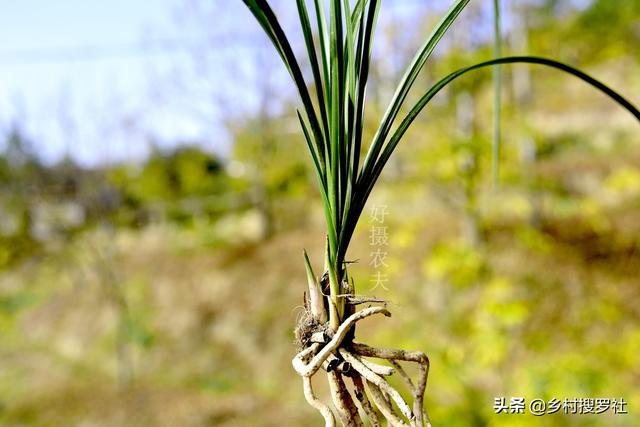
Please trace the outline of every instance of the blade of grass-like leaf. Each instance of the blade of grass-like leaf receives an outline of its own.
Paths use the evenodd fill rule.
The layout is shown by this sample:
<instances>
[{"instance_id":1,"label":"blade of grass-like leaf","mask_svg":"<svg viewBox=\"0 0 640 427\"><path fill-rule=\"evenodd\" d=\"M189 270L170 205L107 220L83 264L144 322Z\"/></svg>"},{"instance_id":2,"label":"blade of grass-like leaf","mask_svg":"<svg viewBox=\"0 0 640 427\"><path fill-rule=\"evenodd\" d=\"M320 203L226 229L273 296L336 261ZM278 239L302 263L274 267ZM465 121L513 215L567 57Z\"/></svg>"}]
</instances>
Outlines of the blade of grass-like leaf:
<instances>
[{"instance_id":1,"label":"blade of grass-like leaf","mask_svg":"<svg viewBox=\"0 0 640 427\"><path fill-rule=\"evenodd\" d=\"M393 135L376 165L375 172L377 173L371 177L373 182L378 177L384 166L404 134L420 112L437 93L454 80L470 71L489 66L497 66L501 64L524 63L544 65L564 71L584 81L607 95L617 103L631 113L640 122L640 111L620 94L598 80L579 70L567 64L541 57L527 56L514 56L512 57L505 57L479 63L456 71L443 78L430 89L411 110Z\"/></svg>"},{"instance_id":2,"label":"blade of grass-like leaf","mask_svg":"<svg viewBox=\"0 0 640 427\"><path fill-rule=\"evenodd\" d=\"M343 0L346 34L343 51L345 63L345 68L344 75L346 80L345 89L345 109L344 144L343 156L342 160L344 164L341 170L341 190L342 204L341 219L344 220L344 212L349 204L349 200L352 188L350 180L352 163L353 147L352 139L353 135L353 127L355 108L356 75L355 66L355 39L354 30L351 19L351 8L349 0Z\"/></svg>"},{"instance_id":3,"label":"blade of grass-like leaf","mask_svg":"<svg viewBox=\"0 0 640 427\"><path fill-rule=\"evenodd\" d=\"M299 120L310 154L311 155L314 167L318 174L322 178L318 185L322 185L326 192L326 175L324 170L324 166L321 162L314 143L313 142L303 118L299 111L300 110L296 110L297 116Z\"/></svg>"},{"instance_id":4,"label":"blade of grass-like leaf","mask_svg":"<svg viewBox=\"0 0 640 427\"><path fill-rule=\"evenodd\" d=\"M633 115L640 122L640 110L634 105L620 94L605 84L584 72L565 63L541 57L531 56L510 56L483 62L455 71L439 81L428 91L412 109L392 137L386 151L388 151L380 160L387 160L398 142L402 137L411 123L429 101L441 90L447 85L457 78L466 73L480 68L505 64L523 63L543 65L563 71L580 79L602 92Z\"/></svg>"},{"instance_id":5,"label":"blade of grass-like leaf","mask_svg":"<svg viewBox=\"0 0 640 427\"><path fill-rule=\"evenodd\" d=\"M361 62L358 72L358 94L356 110L356 116L353 155L354 155L353 162L355 166L352 172L351 182L354 187L353 190L357 196L357 182L360 152L362 140L364 117L364 111L366 96L366 87L368 79L373 43L373 39L377 20L381 4L379 0L371 0L368 7L362 42L362 46L358 48L361 52ZM337 256L337 260L343 260L346 253L346 249L360 214L361 208L358 211L357 198L356 196L349 201L349 205L345 210L346 217L343 221L339 238L339 246ZM353 216L354 203L358 214Z\"/></svg>"},{"instance_id":6,"label":"blade of grass-like leaf","mask_svg":"<svg viewBox=\"0 0 640 427\"><path fill-rule=\"evenodd\" d=\"M356 33L359 29L359 24L361 20L361 17L364 11L364 9L369 0L358 0L356 4L352 14L351 15L351 24L353 27Z\"/></svg>"},{"instance_id":7,"label":"blade of grass-like leaf","mask_svg":"<svg viewBox=\"0 0 640 427\"><path fill-rule=\"evenodd\" d=\"M376 133L364 161L362 175L367 175L373 167L382 148L393 123L407 94L425 63L435 48L446 32L469 2L471 0L457 0L450 8L435 28L424 44L414 57L412 61L400 82L396 91Z\"/></svg>"},{"instance_id":8,"label":"blade of grass-like leaf","mask_svg":"<svg viewBox=\"0 0 640 427\"><path fill-rule=\"evenodd\" d=\"M242 0L263 28L267 35L271 40L283 61L293 79L300 96L314 136L319 153L324 153L324 141L317 116L303 76L299 65L289 42L276 17L269 5L265 0Z\"/></svg>"},{"instance_id":9,"label":"blade of grass-like leaf","mask_svg":"<svg viewBox=\"0 0 640 427\"><path fill-rule=\"evenodd\" d=\"M364 185L360 188L359 197L352 206L350 218L340 240L340 250L345 252L356 225L358 219L371 192L385 165L405 133L417 116L438 92L459 77L471 71L486 67L504 64L522 63L543 65L561 70L582 80L605 94L619 105L628 111L640 122L640 110L617 92L598 80L583 72L567 64L545 58L532 56L512 56L482 62L453 72L439 81L428 90L408 113L394 133L371 173L363 178Z\"/></svg>"},{"instance_id":10,"label":"blade of grass-like leaf","mask_svg":"<svg viewBox=\"0 0 640 427\"><path fill-rule=\"evenodd\" d=\"M345 140L346 150L346 158L344 159L344 164L343 173L341 177L342 185L342 198L343 202L341 216L341 229L350 208L351 200L355 182L352 178L354 165L353 163L354 157L353 130L353 126L355 110L354 101L348 93L347 95L347 122Z\"/></svg>"},{"instance_id":11,"label":"blade of grass-like leaf","mask_svg":"<svg viewBox=\"0 0 640 427\"><path fill-rule=\"evenodd\" d=\"M331 82L330 82L329 59L330 55L328 50L329 48L328 36L326 22L326 18L323 5L323 0L314 0L315 11L318 30L318 36L320 43L320 47L325 88L325 99L329 102L331 92L330 87Z\"/></svg>"},{"instance_id":12,"label":"blade of grass-like leaf","mask_svg":"<svg viewBox=\"0 0 640 427\"><path fill-rule=\"evenodd\" d=\"M345 110L346 114L345 133L344 137L345 145L344 156L343 161L344 165L341 169L341 181L342 207L340 228L342 228L342 224L346 218L345 214L349 209L353 189L352 174L353 166L354 145L353 141L354 133L353 125L355 120L356 89L357 79L356 69L355 34L354 26L351 17L355 12L351 13L351 8L349 0L343 0L345 19L346 36L344 46L344 52L346 64L345 74L346 80L345 98L346 106ZM364 2L360 1L356 4L356 8L364 6Z\"/></svg>"},{"instance_id":13,"label":"blade of grass-like leaf","mask_svg":"<svg viewBox=\"0 0 640 427\"><path fill-rule=\"evenodd\" d=\"M353 182L356 183L361 145L364 119L364 111L366 96L366 86L368 81L370 64L373 44L373 40L377 19L381 4L379 0L370 0L367 12L366 25L361 40L359 40L358 53L360 57L358 72L358 88L356 114L355 133L354 161L355 167L354 171Z\"/></svg>"},{"instance_id":14,"label":"blade of grass-like leaf","mask_svg":"<svg viewBox=\"0 0 640 427\"><path fill-rule=\"evenodd\" d=\"M347 130L348 118L350 108L349 91L349 66L351 50L348 47L347 33L348 29L345 23L350 22L350 7L347 0L335 0L336 14L334 15L336 26L336 42L339 76L339 85L340 113L339 120L338 161L339 165L338 188L337 194L338 198L338 215L336 219L338 228L340 230L344 208L348 182L347 178L349 161L349 146L348 141L349 131Z\"/></svg>"},{"instance_id":15,"label":"blade of grass-like leaf","mask_svg":"<svg viewBox=\"0 0 640 427\"><path fill-rule=\"evenodd\" d=\"M493 78L494 92L493 107L494 111L492 156L493 158L493 178L494 186L497 186L499 179L499 164L501 144L501 108L502 86L502 73L501 66L498 65L493 68ZM494 0L494 58L500 58L502 55L502 37L501 28L500 5L500 0Z\"/></svg>"},{"instance_id":16,"label":"blade of grass-like leaf","mask_svg":"<svg viewBox=\"0 0 640 427\"><path fill-rule=\"evenodd\" d=\"M373 0L370 2L361 1L356 5L356 9L360 6L363 10L358 14L360 18L358 40L356 50L356 67L357 91L355 95L355 105L354 122L348 123L352 128L353 135L350 143L352 154L350 159L349 184L345 202L342 225L341 229L347 226L352 200L352 194L355 188L356 183L359 170L359 162L362 139L363 126L366 89L368 78L372 47L373 36L380 5L379 0ZM366 3L370 4L365 15ZM339 259L344 254L339 252Z\"/></svg>"},{"instance_id":17,"label":"blade of grass-like leaf","mask_svg":"<svg viewBox=\"0 0 640 427\"><path fill-rule=\"evenodd\" d=\"M307 50L308 55L315 83L321 119L322 125L322 129L324 133L325 141L329 134L327 112L327 106L324 94L324 86L320 71L313 35L305 2L305 0L296 0L297 4L298 12Z\"/></svg>"},{"instance_id":18,"label":"blade of grass-like leaf","mask_svg":"<svg viewBox=\"0 0 640 427\"><path fill-rule=\"evenodd\" d=\"M330 161L331 167L331 174L328 189L333 217L337 225L341 224L342 205L341 194L341 178L344 165L340 160L344 147L344 98L345 84L344 80L342 16L341 0L333 0L331 4L330 17L330 42L331 94L330 117L330 137L329 142L331 157ZM336 247L330 247L330 261L335 262Z\"/></svg>"},{"instance_id":19,"label":"blade of grass-like leaf","mask_svg":"<svg viewBox=\"0 0 640 427\"><path fill-rule=\"evenodd\" d=\"M326 182L327 174L322 172L322 166L313 148L313 143L304 120L299 112L297 112L298 118L303 131L304 137L310 151L314 165L314 170L316 174L326 221L329 244L337 245L337 232L330 207L330 204L327 192L327 184Z\"/></svg>"},{"instance_id":20,"label":"blade of grass-like leaf","mask_svg":"<svg viewBox=\"0 0 640 427\"><path fill-rule=\"evenodd\" d=\"M364 20L364 10L362 10L359 16L357 24L352 23L354 30L357 35L357 42L355 48L355 58L354 56L355 64L355 70L357 74L360 70L360 66L362 59L362 47L364 40L364 34L365 34L363 22ZM354 15L359 8L365 9L366 5L364 1L360 1L356 4L356 8L354 11ZM359 82L359 75L356 75L357 78Z\"/></svg>"},{"instance_id":21,"label":"blade of grass-like leaf","mask_svg":"<svg viewBox=\"0 0 640 427\"><path fill-rule=\"evenodd\" d=\"M351 19L346 19L345 23L346 33L345 46L344 51L346 62L347 93L355 100L355 56L354 52L355 46L355 39L354 26ZM349 0L343 0L344 10L347 16L351 13L351 9Z\"/></svg>"}]
</instances>

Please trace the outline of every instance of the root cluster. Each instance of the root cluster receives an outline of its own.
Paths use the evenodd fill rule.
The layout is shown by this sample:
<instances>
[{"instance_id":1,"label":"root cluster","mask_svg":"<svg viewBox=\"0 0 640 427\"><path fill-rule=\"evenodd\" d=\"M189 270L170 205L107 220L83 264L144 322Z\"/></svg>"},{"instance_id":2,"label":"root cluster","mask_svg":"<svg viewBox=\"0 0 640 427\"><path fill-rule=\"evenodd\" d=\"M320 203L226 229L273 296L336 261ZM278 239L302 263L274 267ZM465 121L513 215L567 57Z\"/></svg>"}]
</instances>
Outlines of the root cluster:
<instances>
[{"instance_id":1,"label":"root cluster","mask_svg":"<svg viewBox=\"0 0 640 427\"><path fill-rule=\"evenodd\" d=\"M373 427L380 426L383 419L391 426L421 427L430 425L423 403L429 368L429 360L423 352L376 348L352 341L353 329L357 322L376 314L391 315L386 307L367 307L356 312L347 318L334 333L326 325L318 323L311 314L307 314L300 320L296 329L296 341L301 351L292 359L293 367L303 380L304 394L307 402L323 416L327 427L336 426L336 414L344 427L363 426L363 416ZM311 379L320 370L325 371L328 378L333 408L319 399L313 391ZM387 379L394 373L398 374L412 395L413 401L410 406ZM418 376L415 384L399 362L417 363L418 367ZM392 366L376 363L381 361L388 362Z\"/></svg>"}]
</instances>

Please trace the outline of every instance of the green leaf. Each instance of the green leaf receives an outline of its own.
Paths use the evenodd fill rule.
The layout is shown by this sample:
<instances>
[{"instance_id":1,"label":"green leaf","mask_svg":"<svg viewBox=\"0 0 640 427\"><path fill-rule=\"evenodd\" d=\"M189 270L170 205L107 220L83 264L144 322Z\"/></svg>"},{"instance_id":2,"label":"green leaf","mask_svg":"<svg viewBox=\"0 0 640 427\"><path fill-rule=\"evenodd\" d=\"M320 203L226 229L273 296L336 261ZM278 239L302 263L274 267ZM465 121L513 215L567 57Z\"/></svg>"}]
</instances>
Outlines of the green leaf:
<instances>
[{"instance_id":1,"label":"green leaf","mask_svg":"<svg viewBox=\"0 0 640 427\"><path fill-rule=\"evenodd\" d=\"M341 180L343 173L343 163L339 159L344 157L344 96L345 92L344 71L343 40L342 15L341 0L333 0L331 4L330 17L330 44L331 92L330 115L330 137L329 141L330 151L330 164L328 190L331 209L336 225L341 224L342 205ZM336 247L330 247L330 260L335 262Z\"/></svg>"},{"instance_id":2,"label":"green leaf","mask_svg":"<svg viewBox=\"0 0 640 427\"><path fill-rule=\"evenodd\" d=\"M323 6L323 0L314 0L315 10L318 29L318 36L320 43L320 48L323 68L323 72L325 87L325 100L330 99L330 85L329 60L330 55L328 50L329 46L327 27L325 14Z\"/></svg>"},{"instance_id":3,"label":"green leaf","mask_svg":"<svg viewBox=\"0 0 640 427\"><path fill-rule=\"evenodd\" d=\"M349 217L344 221L345 227L341 232L340 239L340 247L338 251L339 256L344 255L358 219L368 196L366 189L372 177L372 173L377 159L383 147L389 132L409 91L414 83L419 73L439 42L470 0L457 0L450 8L434 29L426 41L413 58L401 80L369 148L362 166L359 176L355 185L354 197L348 213ZM369 21L367 30L372 32L379 5L374 5L373 0L369 10L370 14L369 18L373 18L372 25L369 29ZM362 86L360 91L364 99L364 90ZM371 17L371 7L375 8L374 13ZM362 127L362 120L355 129ZM361 114L357 114L357 118L361 120ZM368 39L369 45L369 55L371 46ZM366 66L368 72L368 60Z\"/></svg>"},{"instance_id":4,"label":"green leaf","mask_svg":"<svg viewBox=\"0 0 640 427\"><path fill-rule=\"evenodd\" d=\"M365 17L366 1L359 1L352 16L359 16L360 21L358 39L356 48L355 69L357 75L355 83L357 87L354 92L355 111L350 112L349 128L351 132L349 142L350 147L348 184L345 207L343 214L343 228L347 225L355 184L357 180L362 139L365 104L366 85L368 80L374 30L380 6L380 1L372 0L369 6L368 12ZM360 12L356 11L359 7L363 9Z\"/></svg>"},{"instance_id":5,"label":"green leaf","mask_svg":"<svg viewBox=\"0 0 640 427\"><path fill-rule=\"evenodd\" d=\"M426 92L392 132L403 104L416 79L437 45L470 0L456 0L435 28L409 64L385 112L364 160L360 165L366 92L374 34L381 0L357 0L352 11L349 0L330 0L329 27L328 31L322 0L314 0L320 52L319 59L305 0L296 0L300 21L317 93L318 113L290 44L267 0L243 0L265 31L290 73L300 95L307 120L298 111L298 116L312 160L318 183L327 224L327 245L326 260L331 290L331 310L332 326L343 313L341 303L337 296L341 293L342 265L347 248L365 204L385 165L415 118L437 93L460 76L480 68L512 63L525 63L545 65L570 73L600 90L630 112L640 121L640 111L619 94L594 78L566 64L548 59L530 56L518 56L498 58L457 70L439 81ZM501 78L497 69L494 74L495 89L494 96L494 164L497 170L500 146L500 102ZM499 8L498 0L494 0L496 44L495 55L499 56L500 48Z\"/></svg>"},{"instance_id":6,"label":"green leaf","mask_svg":"<svg viewBox=\"0 0 640 427\"><path fill-rule=\"evenodd\" d=\"M365 7L369 0L358 0L351 15L351 24L353 27L355 32L359 31L359 23L361 22L361 18L364 12Z\"/></svg>"},{"instance_id":7,"label":"green leaf","mask_svg":"<svg viewBox=\"0 0 640 427\"><path fill-rule=\"evenodd\" d=\"M387 136L403 102L422 68L439 42L470 0L457 0L451 7L432 32L425 43L417 53L410 64L401 80L388 108L384 115L381 123L374 137L372 145L368 151L363 164L363 170L359 180L366 185L371 171L383 146Z\"/></svg>"},{"instance_id":8,"label":"green leaf","mask_svg":"<svg viewBox=\"0 0 640 427\"><path fill-rule=\"evenodd\" d=\"M321 75L312 31L305 2L304 0L296 0L301 25L305 41L307 51L314 79L323 129L325 141L329 134L327 112L327 106L324 94L324 84Z\"/></svg>"},{"instance_id":9,"label":"green leaf","mask_svg":"<svg viewBox=\"0 0 640 427\"><path fill-rule=\"evenodd\" d=\"M324 140L317 116L303 76L299 65L289 42L276 17L266 0L242 0L250 10L263 28L265 32L272 42L279 54L293 79L302 101L308 119L310 123L311 127L319 153L324 153Z\"/></svg>"},{"instance_id":10,"label":"green leaf","mask_svg":"<svg viewBox=\"0 0 640 427\"><path fill-rule=\"evenodd\" d=\"M358 91L356 97L355 117L352 154L349 196L344 211L337 257L338 261L342 260L346 254L346 250L352 233L358 220L359 215L353 215L351 212L358 198L357 183L360 153L362 141L367 82L368 80L374 34L381 3L377 0L370 0L366 15L366 24L364 10L360 16L361 21L357 50Z\"/></svg>"},{"instance_id":11,"label":"green leaf","mask_svg":"<svg viewBox=\"0 0 640 427\"><path fill-rule=\"evenodd\" d=\"M326 174L323 169L323 165L319 161L318 157L315 153L314 146L304 120L299 112L297 112L298 118L302 127L304 136L313 160L314 165L314 169L318 183L327 226L327 236L329 243L337 247L337 230L336 230L334 218L331 212L329 198L327 192Z\"/></svg>"},{"instance_id":12,"label":"green leaf","mask_svg":"<svg viewBox=\"0 0 640 427\"><path fill-rule=\"evenodd\" d=\"M584 81L605 94L632 114L640 122L640 111L630 102L617 92L598 80L579 70L567 64L542 57L528 56L511 56L483 62L455 71L439 81L425 93L404 119L391 138L384 151L376 164L365 191L364 196L366 200L386 163L409 127L422 110L437 93L457 78L471 71L485 67L494 66L502 64L523 63L543 65L561 70L574 76Z\"/></svg>"},{"instance_id":13,"label":"green leaf","mask_svg":"<svg viewBox=\"0 0 640 427\"><path fill-rule=\"evenodd\" d=\"M314 167L320 178L319 183L326 190L326 178L324 169L324 165L320 161L319 155L317 152L317 147L313 144L312 139L309 133L306 125L302 116L298 110L296 110L297 115L302 129L303 130L303 134L313 161Z\"/></svg>"}]
</instances>

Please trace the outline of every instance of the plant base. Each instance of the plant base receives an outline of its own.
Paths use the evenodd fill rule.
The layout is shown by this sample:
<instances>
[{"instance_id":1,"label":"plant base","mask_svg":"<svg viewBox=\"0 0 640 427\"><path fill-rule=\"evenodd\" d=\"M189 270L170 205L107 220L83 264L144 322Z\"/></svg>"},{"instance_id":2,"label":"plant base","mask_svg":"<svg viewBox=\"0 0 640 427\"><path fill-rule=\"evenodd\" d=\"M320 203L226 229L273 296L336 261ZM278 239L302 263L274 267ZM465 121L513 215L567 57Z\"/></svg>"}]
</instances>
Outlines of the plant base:
<instances>
[{"instance_id":1,"label":"plant base","mask_svg":"<svg viewBox=\"0 0 640 427\"><path fill-rule=\"evenodd\" d=\"M343 321L339 328L334 332L325 324L318 323L309 312L300 319L296 328L296 337L300 351L292 360L293 367L303 379L304 394L307 402L323 416L327 427L336 425L336 413L343 426L364 426L362 413L372 426L380 426L383 419L391 426L401 426L420 427L431 425L423 404L429 368L429 359L423 352L377 348L353 341L353 331L357 322L376 314L391 315L384 305L366 308L356 312ZM326 371L334 408L319 400L313 392L311 378L320 370ZM413 404L409 406L398 391L386 379L395 373L399 375L412 394ZM418 364L418 377L415 383L401 366L399 362L409 362ZM377 359L387 361L391 366L383 365L370 360ZM345 384L348 379L352 384L352 391ZM360 413L356 400L361 408Z\"/></svg>"}]
</instances>

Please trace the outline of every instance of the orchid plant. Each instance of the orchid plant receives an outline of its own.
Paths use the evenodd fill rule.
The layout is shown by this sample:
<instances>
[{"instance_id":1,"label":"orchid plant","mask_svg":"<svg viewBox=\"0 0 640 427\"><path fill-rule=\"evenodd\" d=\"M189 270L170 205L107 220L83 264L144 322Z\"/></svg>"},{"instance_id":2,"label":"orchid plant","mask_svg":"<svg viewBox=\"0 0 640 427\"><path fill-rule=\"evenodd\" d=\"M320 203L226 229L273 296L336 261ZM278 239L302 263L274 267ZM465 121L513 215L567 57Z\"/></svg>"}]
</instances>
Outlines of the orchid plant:
<instances>
[{"instance_id":1,"label":"orchid plant","mask_svg":"<svg viewBox=\"0 0 640 427\"><path fill-rule=\"evenodd\" d=\"M418 115L441 90L461 76L482 68L517 63L535 64L554 68L579 78L605 94L640 120L640 111L621 95L596 79L567 64L546 58L530 56L498 57L453 71L432 85L406 113L401 113L408 94L437 45L471 0L455 0L416 53L398 84L396 89L371 141L363 141L367 84L372 64L373 39L382 0L330 0L327 15L325 0L295 0L312 80L307 81L287 35L267 0L243 0L269 38L290 74L302 104L298 117L313 165L326 221L325 261L322 276L316 276L305 251L304 258L308 279L305 314L296 327L300 351L293 359L293 367L303 379L305 399L323 415L327 427L336 424L336 413L344 426L361 426L365 417L373 427L381 425L382 419L395 426L418 426L431 425L423 404L429 367L428 357L423 352L376 348L353 341L356 322L376 314L391 315L382 300L356 297L355 286L349 277L345 257L358 222L367 201L387 162ZM321 370L327 373L334 408L318 399L312 388L311 377ZM414 403L410 406L386 378L395 373L399 374L411 392ZM415 363L419 366L417 382L410 377L399 362ZM357 306L365 303L378 305L356 311ZM372 359L387 360L392 366L376 363ZM350 390L344 382L347 378L354 384ZM499 148L496 137L495 154Z\"/></svg>"}]
</instances>

